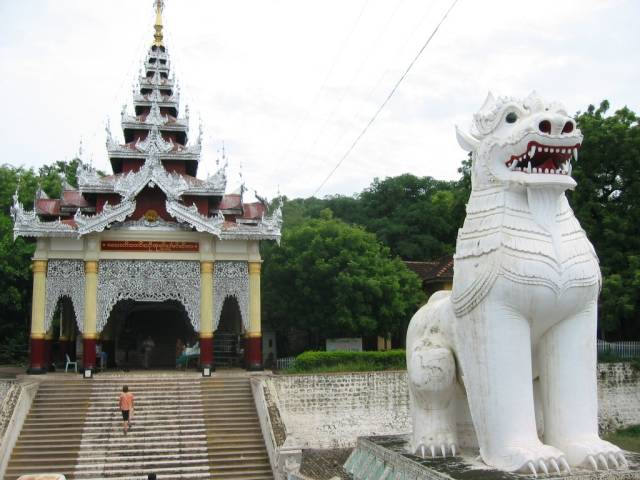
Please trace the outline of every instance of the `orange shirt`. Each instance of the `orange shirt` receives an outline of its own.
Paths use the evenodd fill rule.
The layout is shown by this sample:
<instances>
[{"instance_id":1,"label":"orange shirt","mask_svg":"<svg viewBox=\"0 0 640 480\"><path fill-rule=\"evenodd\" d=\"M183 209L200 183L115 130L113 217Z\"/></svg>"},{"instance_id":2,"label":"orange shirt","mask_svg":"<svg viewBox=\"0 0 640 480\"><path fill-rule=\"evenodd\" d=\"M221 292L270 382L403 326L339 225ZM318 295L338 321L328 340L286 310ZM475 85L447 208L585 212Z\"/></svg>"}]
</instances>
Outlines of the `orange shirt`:
<instances>
[{"instance_id":1,"label":"orange shirt","mask_svg":"<svg viewBox=\"0 0 640 480\"><path fill-rule=\"evenodd\" d=\"M120 409L126 411L133 409L134 399L133 394L129 392L125 393L124 392L120 394L120 395L119 401Z\"/></svg>"}]
</instances>

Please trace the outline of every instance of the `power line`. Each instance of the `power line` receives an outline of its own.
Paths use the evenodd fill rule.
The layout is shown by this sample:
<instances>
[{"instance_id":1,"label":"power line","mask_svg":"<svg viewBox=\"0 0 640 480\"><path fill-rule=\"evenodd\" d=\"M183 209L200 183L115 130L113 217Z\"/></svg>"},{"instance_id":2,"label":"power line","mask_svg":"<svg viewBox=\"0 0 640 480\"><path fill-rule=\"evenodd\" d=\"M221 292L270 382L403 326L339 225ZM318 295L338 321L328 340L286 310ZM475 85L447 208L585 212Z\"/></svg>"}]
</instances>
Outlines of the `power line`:
<instances>
[{"instance_id":1,"label":"power line","mask_svg":"<svg viewBox=\"0 0 640 480\"><path fill-rule=\"evenodd\" d=\"M440 27L456 4L457 4L458 0L454 0L442 18L433 31L399 79L383 102L350 146L327 176L316 189L311 196L315 196L331 177L349 155L377 118L386 105L395 93L402 82L412 68L435 35Z\"/></svg>"},{"instance_id":2,"label":"power line","mask_svg":"<svg viewBox=\"0 0 640 480\"><path fill-rule=\"evenodd\" d=\"M371 0L365 0L362 5L357 17L347 36L343 39L336 55L333 60L329 70L325 76L320 87L316 92L311 102L308 106L304 115L298 115L295 123L297 127L295 133L290 139L286 147L280 157L280 164L287 158L304 125L306 124L311 112L311 108L317 101L326 84L334 70L353 34L356 30L358 26L366 8Z\"/></svg>"}]
</instances>

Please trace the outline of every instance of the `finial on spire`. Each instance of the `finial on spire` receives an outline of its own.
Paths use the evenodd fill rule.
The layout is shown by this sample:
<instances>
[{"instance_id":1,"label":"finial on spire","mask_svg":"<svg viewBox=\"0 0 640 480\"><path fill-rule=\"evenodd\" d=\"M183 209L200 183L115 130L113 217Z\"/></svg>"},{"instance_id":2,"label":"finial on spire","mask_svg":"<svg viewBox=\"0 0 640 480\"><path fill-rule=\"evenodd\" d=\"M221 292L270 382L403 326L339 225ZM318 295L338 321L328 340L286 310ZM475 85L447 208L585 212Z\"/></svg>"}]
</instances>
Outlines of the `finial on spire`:
<instances>
[{"instance_id":1,"label":"finial on spire","mask_svg":"<svg viewBox=\"0 0 640 480\"><path fill-rule=\"evenodd\" d=\"M154 26L155 31L154 36L154 46L159 47L163 47L163 35L162 31L163 27L162 18L162 13L164 6L164 0L154 0L154 4L156 12L156 18Z\"/></svg>"}]
</instances>

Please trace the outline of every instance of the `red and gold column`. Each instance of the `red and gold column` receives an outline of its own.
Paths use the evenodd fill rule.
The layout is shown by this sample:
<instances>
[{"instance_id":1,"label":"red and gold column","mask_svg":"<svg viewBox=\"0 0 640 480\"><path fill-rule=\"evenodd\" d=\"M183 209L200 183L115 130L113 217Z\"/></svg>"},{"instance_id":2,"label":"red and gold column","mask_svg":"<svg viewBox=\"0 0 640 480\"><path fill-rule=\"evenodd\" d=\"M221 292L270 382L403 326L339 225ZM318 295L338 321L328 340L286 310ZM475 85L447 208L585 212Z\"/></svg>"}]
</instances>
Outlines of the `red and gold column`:
<instances>
[{"instance_id":1,"label":"red and gold column","mask_svg":"<svg viewBox=\"0 0 640 480\"><path fill-rule=\"evenodd\" d=\"M97 285L98 265L98 261L85 261L85 306L84 317L83 340L83 366L84 370L94 370L96 365L96 347L97 333L96 328L97 306Z\"/></svg>"},{"instance_id":2,"label":"red and gold column","mask_svg":"<svg viewBox=\"0 0 640 480\"><path fill-rule=\"evenodd\" d=\"M260 284L261 262L249 262L249 308L250 326L245 336L245 360L247 370L255 371L263 369L262 360L262 345L261 322L261 293Z\"/></svg>"},{"instance_id":3,"label":"red and gold column","mask_svg":"<svg viewBox=\"0 0 640 480\"><path fill-rule=\"evenodd\" d=\"M30 342L30 365L27 371L30 374L39 374L46 373L47 369L46 354L46 345L44 325L45 319L46 285L46 280L47 260L35 260L32 263L33 279L32 308Z\"/></svg>"},{"instance_id":4,"label":"red and gold column","mask_svg":"<svg viewBox=\"0 0 640 480\"><path fill-rule=\"evenodd\" d=\"M213 278L214 261L201 261L200 298L200 330L199 334L200 348L200 363L203 373L215 370L213 350Z\"/></svg>"}]
</instances>

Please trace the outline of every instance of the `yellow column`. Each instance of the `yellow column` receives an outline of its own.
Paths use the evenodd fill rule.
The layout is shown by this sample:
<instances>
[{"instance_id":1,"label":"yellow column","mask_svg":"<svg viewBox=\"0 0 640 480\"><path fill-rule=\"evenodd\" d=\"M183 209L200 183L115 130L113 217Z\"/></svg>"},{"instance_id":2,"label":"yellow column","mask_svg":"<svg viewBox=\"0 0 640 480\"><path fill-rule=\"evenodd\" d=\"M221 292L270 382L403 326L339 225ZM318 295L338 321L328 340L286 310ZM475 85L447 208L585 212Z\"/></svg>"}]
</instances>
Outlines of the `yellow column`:
<instances>
[{"instance_id":1,"label":"yellow column","mask_svg":"<svg viewBox=\"0 0 640 480\"><path fill-rule=\"evenodd\" d=\"M46 333L44 328L45 318L46 288L46 280L47 260L35 260L32 262L33 280L32 303L31 330L30 339L30 365L27 371L32 374L38 374L45 373L48 369L48 361L46 357L46 341L45 337Z\"/></svg>"},{"instance_id":2,"label":"yellow column","mask_svg":"<svg viewBox=\"0 0 640 480\"><path fill-rule=\"evenodd\" d=\"M261 336L261 285L260 287L261 262L249 262L249 305L250 327L248 332L249 336Z\"/></svg>"},{"instance_id":3,"label":"yellow column","mask_svg":"<svg viewBox=\"0 0 640 480\"><path fill-rule=\"evenodd\" d=\"M247 370L262 370L262 351L261 318L261 301L260 282L261 262L249 262L249 315L250 325L249 329L246 333L245 345L246 351L245 362Z\"/></svg>"},{"instance_id":4,"label":"yellow column","mask_svg":"<svg viewBox=\"0 0 640 480\"><path fill-rule=\"evenodd\" d=\"M98 265L98 261L85 261L85 307L83 325L84 325L83 338L83 363L85 370L95 368L96 356L96 351L95 347L97 336L96 328L97 312L97 285Z\"/></svg>"},{"instance_id":5,"label":"yellow column","mask_svg":"<svg viewBox=\"0 0 640 480\"><path fill-rule=\"evenodd\" d=\"M95 339L97 338L96 331L97 307L97 285L98 261L85 261L85 300L84 323L84 330L83 337Z\"/></svg>"},{"instance_id":6,"label":"yellow column","mask_svg":"<svg viewBox=\"0 0 640 480\"><path fill-rule=\"evenodd\" d=\"M203 375L209 376L214 367L213 348L213 278L214 262L210 261L201 261L200 293L200 364L202 369Z\"/></svg>"},{"instance_id":7,"label":"yellow column","mask_svg":"<svg viewBox=\"0 0 640 480\"><path fill-rule=\"evenodd\" d=\"M31 330L31 338L43 339L46 333L44 328L45 314L46 290L46 280L47 260L36 260L32 262L33 278L32 307Z\"/></svg>"},{"instance_id":8,"label":"yellow column","mask_svg":"<svg viewBox=\"0 0 640 480\"><path fill-rule=\"evenodd\" d=\"M213 335L213 276L214 262L210 261L201 261L201 268L200 291L200 338L211 338Z\"/></svg>"}]
</instances>

